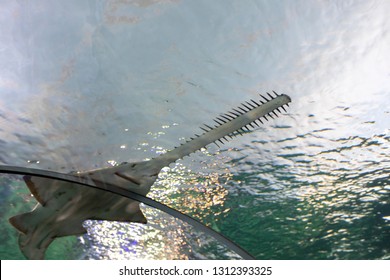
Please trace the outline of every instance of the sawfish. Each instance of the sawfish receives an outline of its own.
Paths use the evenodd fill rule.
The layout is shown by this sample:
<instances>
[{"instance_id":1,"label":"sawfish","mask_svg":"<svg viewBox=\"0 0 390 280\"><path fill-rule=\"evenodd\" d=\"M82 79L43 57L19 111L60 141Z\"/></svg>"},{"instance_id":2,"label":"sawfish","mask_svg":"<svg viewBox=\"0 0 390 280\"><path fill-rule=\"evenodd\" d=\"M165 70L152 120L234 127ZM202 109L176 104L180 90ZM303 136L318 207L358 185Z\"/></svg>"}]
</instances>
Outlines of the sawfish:
<instances>
[{"instance_id":1,"label":"sawfish","mask_svg":"<svg viewBox=\"0 0 390 280\"><path fill-rule=\"evenodd\" d=\"M19 232L19 246L21 251L27 259L44 259L46 250L56 237L85 234L86 230L82 225L85 220L103 220L142 223L147 223L147 219L140 209L139 202L104 190L81 186L75 183L35 176L27 175L22 178L38 203L32 211L11 217L9 221ZM125 163L115 166L76 173L80 178L89 180L96 186L106 187L112 185L146 196L157 178L162 168L213 143L219 146L239 135L248 132L272 118L278 117L278 113L287 112L285 106L289 106L291 100L289 96L284 94L277 94L274 90L272 94L260 95L260 99L256 101L252 99L231 110L214 118L215 124L201 126L202 134L196 134L179 146L151 160Z\"/></svg>"}]
</instances>

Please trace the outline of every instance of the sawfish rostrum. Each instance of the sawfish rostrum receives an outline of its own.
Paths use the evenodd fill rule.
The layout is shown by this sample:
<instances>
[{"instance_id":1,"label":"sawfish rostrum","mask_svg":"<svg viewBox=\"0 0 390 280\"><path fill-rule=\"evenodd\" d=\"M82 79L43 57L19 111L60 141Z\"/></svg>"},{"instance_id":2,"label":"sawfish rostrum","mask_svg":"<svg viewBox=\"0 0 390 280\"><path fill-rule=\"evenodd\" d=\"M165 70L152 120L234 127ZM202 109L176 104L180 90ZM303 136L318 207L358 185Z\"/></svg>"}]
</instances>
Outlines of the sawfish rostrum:
<instances>
[{"instance_id":1,"label":"sawfish rostrum","mask_svg":"<svg viewBox=\"0 0 390 280\"><path fill-rule=\"evenodd\" d=\"M43 259L47 248L55 238L65 236L82 234L87 233L82 224L86 219L147 223L146 219L139 207L139 202L99 189L88 187L83 187L75 183L34 176L24 176L24 181L39 204L30 212L11 217L8 221L20 232L19 239L19 246L23 254L29 259ZM162 168L213 143L217 145L225 143L240 134L247 132L271 118L277 117L291 101L289 95L273 93L275 94L260 95L260 99L256 101L252 99L232 110L215 118L215 125L202 125L203 134L197 134L179 146L149 161L125 163L117 166L77 173L77 176L90 181L93 186L107 186L112 185L123 188L144 196L148 193Z\"/></svg>"}]
</instances>

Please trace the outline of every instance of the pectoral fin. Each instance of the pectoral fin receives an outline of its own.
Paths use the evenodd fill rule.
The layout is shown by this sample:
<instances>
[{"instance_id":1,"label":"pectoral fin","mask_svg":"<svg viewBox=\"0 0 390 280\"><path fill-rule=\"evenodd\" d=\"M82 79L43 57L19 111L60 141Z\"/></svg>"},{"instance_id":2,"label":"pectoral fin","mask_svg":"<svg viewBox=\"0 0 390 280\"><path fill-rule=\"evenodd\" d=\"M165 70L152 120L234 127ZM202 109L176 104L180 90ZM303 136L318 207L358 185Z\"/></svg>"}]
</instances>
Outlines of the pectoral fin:
<instances>
[{"instance_id":1,"label":"pectoral fin","mask_svg":"<svg viewBox=\"0 0 390 280\"><path fill-rule=\"evenodd\" d=\"M9 221L11 224L13 226L20 232L24 234L27 234L29 228L28 221L30 217L31 219L31 213L25 213L23 214L17 215L10 218Z\"/></svg>"},{"instance_id":2,"label":"pectoral fin","mask_svg":"<svg viewBox=\"0 0 390 280\"><path fill-rule=\"evenodd\" d=\"M51 198L51 194L56 190L52 187L51 187L53 180L53 179L40 178L38 177L24 176L23 178L27 186L31 193L35 198L41 205L46 205L47 201Z\"/></svg>"}]
</instances>

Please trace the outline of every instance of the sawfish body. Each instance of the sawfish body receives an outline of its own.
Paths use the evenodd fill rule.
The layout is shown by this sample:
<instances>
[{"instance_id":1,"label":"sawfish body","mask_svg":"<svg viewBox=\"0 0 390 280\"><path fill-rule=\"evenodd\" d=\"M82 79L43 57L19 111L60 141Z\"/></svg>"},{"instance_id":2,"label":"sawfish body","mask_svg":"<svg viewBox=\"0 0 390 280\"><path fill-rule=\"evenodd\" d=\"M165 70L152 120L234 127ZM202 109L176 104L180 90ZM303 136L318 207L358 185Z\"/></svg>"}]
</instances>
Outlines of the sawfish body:
<instances>
[{"instance_id":1,"label":"sawfish body","mask_svg":"<svg viewBox=\"0 0 390 280\"><path fill-rule=\"evenodd\" d=\"M86 232L81 223L88 219L146 223L147 221L139 207L139 202L105 191L89 187L83 187L74 183L32 176L24 176L25 183L39 204L31 212L18 215L10 218L10 223L20 232L19 241L19 246L23 254L29 259L43 259L46 250L52 241L57 237L82 234ZM197 135L181 145L168 152L148 161L125 163L117 166L77 173L77 176L91 180L92 184L99 186L112 185L126 189L145 196L150 190L162 168L212 143L222 143L257 126L269 117L274 118L291 101L290 97L283 94L279 95L274 92L274 96L268 94L269 98L262 96L262 100L243 103L238 108L221 115L214 120L216 123L213 127L208 125L201 127L203 134Z\"/></svg>"}]
</instances>

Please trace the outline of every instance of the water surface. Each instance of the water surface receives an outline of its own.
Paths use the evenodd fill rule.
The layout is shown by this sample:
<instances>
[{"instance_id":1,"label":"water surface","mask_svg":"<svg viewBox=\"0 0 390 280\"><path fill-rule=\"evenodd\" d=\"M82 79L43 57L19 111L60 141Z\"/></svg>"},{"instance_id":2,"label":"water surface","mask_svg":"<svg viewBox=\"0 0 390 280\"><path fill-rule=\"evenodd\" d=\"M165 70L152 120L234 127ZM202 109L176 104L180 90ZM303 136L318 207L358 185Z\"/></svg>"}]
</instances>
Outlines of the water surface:
<instances>
[{"instance_id":1,"label":"water surface","mask_svg":"<svg viewBox=\"0 0 390 280\"><path fill-rule=\"evenodd\" d=\"M258 94L273 90L288 94L293 100L287 114L242 137L238 137L220 148L213 146L164 169L150 196L192 215L235 241L260 259L390 259L390 56L388 49L390 42L390 1L144 1L111 1L25 2L3 1L0 13L0 163L67 172L107 166L125 161L135 161L152 158L200 132L199 126L244 101L258 98ZM84 244L81 254L72 255L71 245L53 245L54 258L183 258L228 258L232 255L199 252L196 256L178 250L184 243L165 245L169 238L161 232L174 232L175 239L190 244L192 238L183 237L191 231L179 223L159 232L131 224L124 235L133 234L147 246L135 246L131 256L117 244L123 228L117 224L86 223L94 229L89 236L68 239L71 244ZM2 204L2 223L7 225L8 214L24 207L10 203L24 188L22 181L2 179L2 188L7 195ZM1 249L2 258L21 258L16 249L9 245ZM16 244L16 233L10 228L2 236ZM150 224L158 228L158 214L150 210ZM146 233L155 231L148 243ZM114 249L101 249L111 242ZM8 186L18 184L17 191Z\"/></svg>"}]
</instances>

